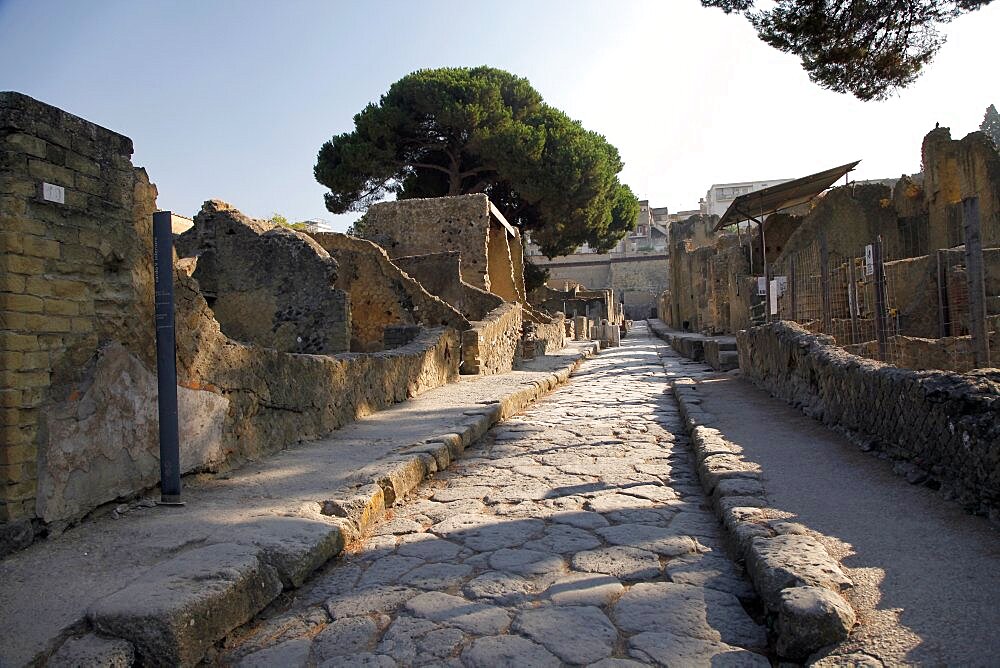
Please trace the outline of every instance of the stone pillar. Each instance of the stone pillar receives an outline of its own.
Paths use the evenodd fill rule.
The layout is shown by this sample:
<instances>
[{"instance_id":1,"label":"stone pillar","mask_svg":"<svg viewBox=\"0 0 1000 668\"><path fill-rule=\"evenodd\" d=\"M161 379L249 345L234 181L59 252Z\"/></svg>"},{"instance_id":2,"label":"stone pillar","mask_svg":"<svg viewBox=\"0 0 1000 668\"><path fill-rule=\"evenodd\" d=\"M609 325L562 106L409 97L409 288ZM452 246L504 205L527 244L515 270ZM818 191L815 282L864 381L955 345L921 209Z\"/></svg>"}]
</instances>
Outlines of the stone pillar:
<instances>
[{"instance_id":1,"label":"stone pillar","mask_svg":"<svg viewBox=\"0 0 1000 668\"><path fill-rule=\"evenodd\" d=\"M582 340L589 340L588 329L588 319L584 316L575 316L573 320L574 321L575 335L575 340L581 341Z\"/></svg>"}]
</instances>

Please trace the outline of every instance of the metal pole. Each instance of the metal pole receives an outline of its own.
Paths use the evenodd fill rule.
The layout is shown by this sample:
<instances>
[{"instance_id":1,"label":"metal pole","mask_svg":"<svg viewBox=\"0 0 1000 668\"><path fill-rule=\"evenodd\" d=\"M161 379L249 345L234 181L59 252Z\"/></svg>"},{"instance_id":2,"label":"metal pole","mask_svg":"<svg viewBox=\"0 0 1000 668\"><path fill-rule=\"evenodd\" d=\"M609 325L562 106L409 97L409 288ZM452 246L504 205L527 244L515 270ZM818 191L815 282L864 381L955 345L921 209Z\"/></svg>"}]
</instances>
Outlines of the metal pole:
<instances>
[{"instance_id":1,"label":"metal pole","mask_svg":"<svg viewBox=\"0 0 1000 668\"><path fill-rule=\"evenodd\" d=\"M986 324L985 291L983 255L978 197L963 198L963 224L965 235L965 249L969 303L969 329L971 334L975 368L986 368L990 366L990 356L988 330Z\"/></svg>"},{"instance_id":2,"label":"metal pole","mask_svg":"<svg viewBox=\"0 0 1000 668\"><path fill-rule=\"evenodd\" d=\"M795 257L793 256L789 258L789 283L791 307L791 320L798 322L797 313L797 290L796 281L797 279Z\"/></svg>"},{"instance_id":3,"label":"metal pole","mask_svg":"<svg viewBox=\"0 0 1000 668\"><path fill-rule=\"evenodd\" d=\"M945 265L942 265L942 253L947 252L942 249L937 249L936 253L937 261L937 275L938 303L939 323L938 334L939 338L946 338L949 334L948 323L950 319L947 289L947 282L948 260L946 256Z\"/></svg>"},{"instance_id":4,"label":"metal pole","mask_svg":"<svg viewBox=\"0 0 1000 668\"><path fill-rule=\"evenodd\" d=\"M761 245L763 265L763 271L765 283L765 302L764 323L770 322L771 318L771 286L769 278L769 269L766 257L766 245L764 227L764 221L762 220L758 223L761 239Z\"/></svg>"},{"instance_id":5,"label":"metal pole","mask_svg":"<svg viewBox=\"0 0 1000 668\"><path fill-rule=\"evenodd\" d=\"M829 255L827 246L825 229L821 229L819 237L820 265L821 299L821 303L823 319L824 334L832 334L831 292L830 288L829 265Z\"/></svg>"},{"instance_id":6,"label":"metal pole","mask_svg":"<svg viewBox=\"0 0 1000 668\"><path fill-rule=\"evenodd\" d=\"M174 305L173 282L173 260L171 214L168 210L153 213L153 246L158 397L161 498L160 503L166 505L182 505L181 496L176 378Z\"/></svg>"},{"instance_id":7,"label":"metal pole","mask_svg":"<svg viewBox=\"0 0 1000 668\"><path fill-rule=\"evenodd\" d=\"M887 306L886 283L884 271L882 252L882 239L880 234L873 244L874 275L876 306L875 323L878 348L879 361L887 361Z\"/></svg>"},{"instance_id":8,"label":"metal pole","mask_svg":"<svg viewBox=\"0 0 1000 668\"><path fill-rule=\"evenodd\" d=\"M851 343L856 344L861 343L859 334L857 317L859 309L856 275L855 274L855 259L852 254L848 259L848 304L850 312L851 328Z\"/></svg>"}]
</instances>

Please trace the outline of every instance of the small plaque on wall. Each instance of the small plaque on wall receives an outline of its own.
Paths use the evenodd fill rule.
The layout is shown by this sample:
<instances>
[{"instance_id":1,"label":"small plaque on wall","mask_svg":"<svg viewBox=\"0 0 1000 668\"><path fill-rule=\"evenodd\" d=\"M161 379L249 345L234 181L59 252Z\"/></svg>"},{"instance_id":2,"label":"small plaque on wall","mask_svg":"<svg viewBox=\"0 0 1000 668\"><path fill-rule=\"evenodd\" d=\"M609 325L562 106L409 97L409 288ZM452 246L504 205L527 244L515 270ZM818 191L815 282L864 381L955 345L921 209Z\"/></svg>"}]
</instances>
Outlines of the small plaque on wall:
<instances>
[{"instance_id":1,"label":"small plaque on wall","mask_svg":"<svg viewBox=\"0 0 1000 668\"><path fill-rule=\"evenodd\" d=\"M43 200L56 203L63 204L65 203L65 187L43 182L42 185L42 196Z\"/></svg>"}]
</instances>

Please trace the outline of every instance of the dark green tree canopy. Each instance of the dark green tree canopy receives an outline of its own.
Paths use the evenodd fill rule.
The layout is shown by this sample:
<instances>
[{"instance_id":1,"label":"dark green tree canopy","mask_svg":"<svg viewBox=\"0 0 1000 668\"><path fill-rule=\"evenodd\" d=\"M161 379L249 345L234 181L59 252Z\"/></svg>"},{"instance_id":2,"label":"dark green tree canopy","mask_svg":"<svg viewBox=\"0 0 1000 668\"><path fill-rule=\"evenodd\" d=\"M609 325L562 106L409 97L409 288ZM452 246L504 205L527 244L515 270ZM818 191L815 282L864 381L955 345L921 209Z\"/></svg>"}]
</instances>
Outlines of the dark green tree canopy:
<instances>
[{"instance_id":1,"label":"dark green tree canopy","mask_svg":"<svg viewBox=\"0 0 1000 668\"><path fill-rule=\"evenodd\" d=\"M995 147L1000 151L1000 114L992 103L986 110L983 121L979 129L986 134L993 142Z\"/></svg>"},{"instance_id":2,"label":"dark green tree canopy","mask_svg":"<svg viewBox=\"0 0 1000 668\"><path fill-rule=\"evenodd\" d=\"M549 257L570 252L585 242L602 251L611 248L632 228L638 214L638 202L631 190L617 179L623 165L617 150L600 135L589 131L562 112L546 104L526 79L489 67L420 70L400 79L382 96L378 104L370 104L354 118L355 130L332 138L320 148L314 172L318 181L331 190L325 196L327 209L335 213L361 210L389 195L404 198L486 193L511 223L530 234Z\"/></svg>"},{"instance_id":3,"label":"dark green tree canopy","mask_svg":"<svg viewBox=\"0 0 1000 668\"><path fill-rule=\"evenodd\" d=\"M824 88L853 94L861 100L883 99L914 81L945 41L937 28L961 14L989 4L993 0L776 0L771 9L755 10L755 0L701 0L704 6L721 8L728 13L741 12L751 21L761 40L777 49L799 56L810 79Z\"/></svg>"}]
</instances>

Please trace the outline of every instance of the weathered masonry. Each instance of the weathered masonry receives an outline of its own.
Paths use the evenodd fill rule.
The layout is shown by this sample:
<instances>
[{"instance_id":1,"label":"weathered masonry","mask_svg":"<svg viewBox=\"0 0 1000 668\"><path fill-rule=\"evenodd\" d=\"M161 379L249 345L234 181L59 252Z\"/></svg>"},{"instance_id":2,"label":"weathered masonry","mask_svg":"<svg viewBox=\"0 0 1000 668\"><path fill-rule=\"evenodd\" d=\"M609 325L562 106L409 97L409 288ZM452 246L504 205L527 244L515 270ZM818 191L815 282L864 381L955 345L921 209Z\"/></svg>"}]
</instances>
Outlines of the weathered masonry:
<instances>
[{"instance_id":1,"label":"weathered masonry","mask_svg":"<svg viewBox=\"0 0 1000 668\"><path fill-rule=\"evenodd\" d=\"M176 242L178 256L174 270L182 472L224 470L300 441L317 438L360 416L457 379L459 373L501 373L516 365L527 342L537 351L560 349L565 337L563 319L542 313L525 302L520 240L516 230L492 222L489 200L482 197L432 203L456 227L451 241L439 235L401 261L414 276L394 264L385 250L368 241L337 234L309 236L249 218L224 202L209 200ZM158 480L158 461L151 227L157 192L143 169L132 167L132 140L22 94L0 92L0 402L0 553L25 546L41 533L60 531L102 505L149 490ZM478 238L475 250L461 244ZM429 291L414 275L428 278Z\"/></svg>"},{"instance_id":2,"label":"weathered masonry","mask_svg":"<svg viewBox=\"0 0 1000 668\"><path fill-rule=\"evenodd\" d=\"M975 132L960 140L953 140L947 127L928 132L921 145L923 173L883 182L856 183L834 188L812 202L765 219L766 257L762 253L759 229L719 235L707 234L716 221L696 218L672 225L672 288L660 297L662 318L675 329L712 334L731 334L766 318L792 320L817 333L828 334L853 353L915 369L943 369L961 371L987 366L986 358L1000 356L1000 152L982 132ZM774 300L767 305L761 283L765 258L769 266Z\"/></svg>"},{"instance_id":3,"label":"weathered masonry","mask_svg":"<svg viewBox=\"0 0 1000 668\"><path fill-rule=\"evenodd\" d=\"M997 397L1000 392L1000 370L990 369L967 374L899 369L851 354L833 345L832 337L813 334L794 323L782 322L743 330L737 337L741 368L748 379L827 424L840 426L866 442L866 448L874 448L906 464L905 470L913 481L928 481L974 512L988 516L995 522L1000 520L1000 408Z\"/></svg>"}]
</instances>

